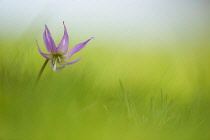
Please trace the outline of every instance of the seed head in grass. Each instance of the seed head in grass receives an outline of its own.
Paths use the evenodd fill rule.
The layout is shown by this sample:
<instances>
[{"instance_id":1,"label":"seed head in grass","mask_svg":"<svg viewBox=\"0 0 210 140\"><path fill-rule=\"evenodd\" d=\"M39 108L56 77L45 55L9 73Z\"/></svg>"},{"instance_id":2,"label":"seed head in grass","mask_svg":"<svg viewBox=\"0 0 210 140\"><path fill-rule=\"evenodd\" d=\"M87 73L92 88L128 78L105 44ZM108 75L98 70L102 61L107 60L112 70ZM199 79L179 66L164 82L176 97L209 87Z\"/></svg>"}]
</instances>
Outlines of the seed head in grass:
<instances>
[{"instance_id":1,"label":"seed head in grass","mask_svg":"<svg viewBox=\"0 0 210 140\"><path fill-rule=\"evenodd\" d=\"M47 26L45 24L45 29L43 34L43 38L46 48L48 52L49 53L43 53L39 46L37 41L36 40L38 48L38 49L41 55L48 60L50 60L50 64L51 68L55 71L61 71L66 65L70 65L75 63L79 61L81 58L81 57L77 59L70 62L66 62L71 58L72 55L78 52L85 47L88 42L92 39L93 39L93 37L83 42L78 44L75 46L68 52L69 40L68 34L65 25L63 21L64 29L64 34L62 40L61 40L59 45L56 47L55 43L53 39Z\"/></svg>"}]
</instances>

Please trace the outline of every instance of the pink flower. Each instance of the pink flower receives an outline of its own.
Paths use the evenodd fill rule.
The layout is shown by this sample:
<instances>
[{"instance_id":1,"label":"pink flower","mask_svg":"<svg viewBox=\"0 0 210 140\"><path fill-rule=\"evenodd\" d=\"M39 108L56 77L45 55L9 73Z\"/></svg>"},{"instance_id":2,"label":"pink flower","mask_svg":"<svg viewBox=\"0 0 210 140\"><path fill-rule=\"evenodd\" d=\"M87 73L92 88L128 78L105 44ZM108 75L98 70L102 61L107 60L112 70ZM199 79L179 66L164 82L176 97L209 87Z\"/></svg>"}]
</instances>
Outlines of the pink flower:
<instances>
[{"instance_id":1,"label":"pink flower","mask_svg":"<svg viewBox=\"0 0 210 140\"><path fill-rule=\"evenodd\" d=\"M56 48L56 46L53 39L47 26L45 24L45 29L43 34L43 38L46 48L48 52L49 53L43 53L38 44L38 41L37 43L38 49L41 55L47 59L50 60L50 64L51 68L53 68L54 71L61 71L66 65L70 65L75 63L79 61L82 58L79 58L70 62L66 62L71 58L72 55L78 52L85 47L88 42L95 37L92 37L89 39L83 42L78 44L72 48L68 53L67 50L68 52L69 39L68 34L64 23L63 21L64 29L64 34L62 39L60 43Z\"/></svg>"}]
</instances>

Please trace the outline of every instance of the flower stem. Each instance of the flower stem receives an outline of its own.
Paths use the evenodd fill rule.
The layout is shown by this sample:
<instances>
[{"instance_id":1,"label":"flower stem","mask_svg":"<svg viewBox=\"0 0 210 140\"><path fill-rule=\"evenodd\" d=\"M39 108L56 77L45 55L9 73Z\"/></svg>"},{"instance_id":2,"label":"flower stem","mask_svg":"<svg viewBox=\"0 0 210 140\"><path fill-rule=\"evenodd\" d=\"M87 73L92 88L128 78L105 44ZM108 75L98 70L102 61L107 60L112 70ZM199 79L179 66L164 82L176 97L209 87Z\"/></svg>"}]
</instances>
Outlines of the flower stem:
<instances>
[{"instance_id":1,"label":"flower stem","mask_svg":"<svg viewBox=\"0 0 210 140\"><path fill-rule=\"evenodd\" d=\"M44 70L49 60L47 58L41 68L36 80L35 87L37 85Z\"/></svg>"}]
</instances>

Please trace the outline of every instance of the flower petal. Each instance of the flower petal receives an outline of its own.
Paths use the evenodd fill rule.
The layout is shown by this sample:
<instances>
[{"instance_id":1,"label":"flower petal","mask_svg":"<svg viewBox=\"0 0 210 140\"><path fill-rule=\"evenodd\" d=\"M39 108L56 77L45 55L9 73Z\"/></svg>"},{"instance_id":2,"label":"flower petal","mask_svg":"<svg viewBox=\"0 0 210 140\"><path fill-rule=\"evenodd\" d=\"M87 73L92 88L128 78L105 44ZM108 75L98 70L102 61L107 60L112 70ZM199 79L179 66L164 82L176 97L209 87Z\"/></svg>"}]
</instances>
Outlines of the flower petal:
<instances>
[{"instance_id":1,"label":"flower petal","mask_svg":"<svg viewBox=\"0 0 210 140\"><path fill-rule=\"evenodd\" d=\"M56 71L60 71L66 66L64 66L56 68L55 72Z\"/></svg>"},{"instance_id":2,"label":"flower petal","mask_svg":"<svg viewBox=\"0 0 210 140\"><path fill-rule=\"evenodd\" d=\"M55 71L60 71L66 66L64 65L62 66L57 68L56 63L56 61L54 66L52 61L51 59L50 64L51 68Z\"/></svg>"},{"instance_id":3,"label":"flower petal","mask_svg":"<svg viewBox=\"0 0 210 140\"><path fill-rule=\"evenodd\" d=\"M64 29L64 34L62 39L60 43L57 48L57 52L61 52L62 54L66 54L67 50L68 52L69 39L68 34L64 23L63 21Z\"/></svg>"},{"instance_id":4,"label":"flower petal","mask_svg":"<svg viewBox=\"0 0 210 140\"><path fill-rule=\"evenodd\" d=\"M38 45L38 41L36 41L38 48L39 51L41 55L47 59L51 60L50 59L52 58L50 58L50 54L43 53L41 49L40 48L39 43Z\"/></svg>"},{"instance_id":5,"label":"flower petal","mask_svg":"<svg viewBox=\"0 0 210 140\"><path fill-rule=\"evenodd\" d=\"M55 53L56 51L56 46L53 39L47 26L45 24L45 30L43 34L43 38L46 48L50 54L52 52Z\"/></svg>"},{"instance_id":6,"label":"flower petal","mask_svg":"<svg viewBox=\"0 0 210 140\"><path fill-rule=\"evenodd\" d=\"M75 63L79 61L81 58L79 58L70 62L67 62L63 65L70 65Z\"/></svg>"},{"instance_id":7,"label":"flower petal","mask_svg":"<svg viewBox=\"0 0 210 140\"><path fill-rule=\"evenodd\" d=\"M66 56L66 60L70 58L73 54L79 51L84 48L87 43L92 39L95 37L91 37L91 38L82 43L78 44L75 46L69 51L67 55L64 56Z\"/></svg>"}]
</instances>

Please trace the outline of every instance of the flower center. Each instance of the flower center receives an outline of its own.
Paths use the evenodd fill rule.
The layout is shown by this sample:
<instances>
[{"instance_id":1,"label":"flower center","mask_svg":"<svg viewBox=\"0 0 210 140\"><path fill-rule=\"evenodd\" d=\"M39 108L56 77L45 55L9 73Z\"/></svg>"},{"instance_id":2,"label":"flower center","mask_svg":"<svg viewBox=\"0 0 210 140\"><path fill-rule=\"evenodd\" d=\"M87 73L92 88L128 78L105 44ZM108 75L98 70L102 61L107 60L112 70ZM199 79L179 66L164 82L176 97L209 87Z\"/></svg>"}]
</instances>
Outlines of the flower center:
<instances>
[{"instance_id":1,"label":"flower center","mask_svg":"<svg viewBox=\"0 0 210 140\"><path fill-rule=\"evenodd\" d=\"M53 63L53 64L62 62L62 55L58 53L54 54L53 55L53 61L52 59Z\"/></svg>"}]
</instances>

